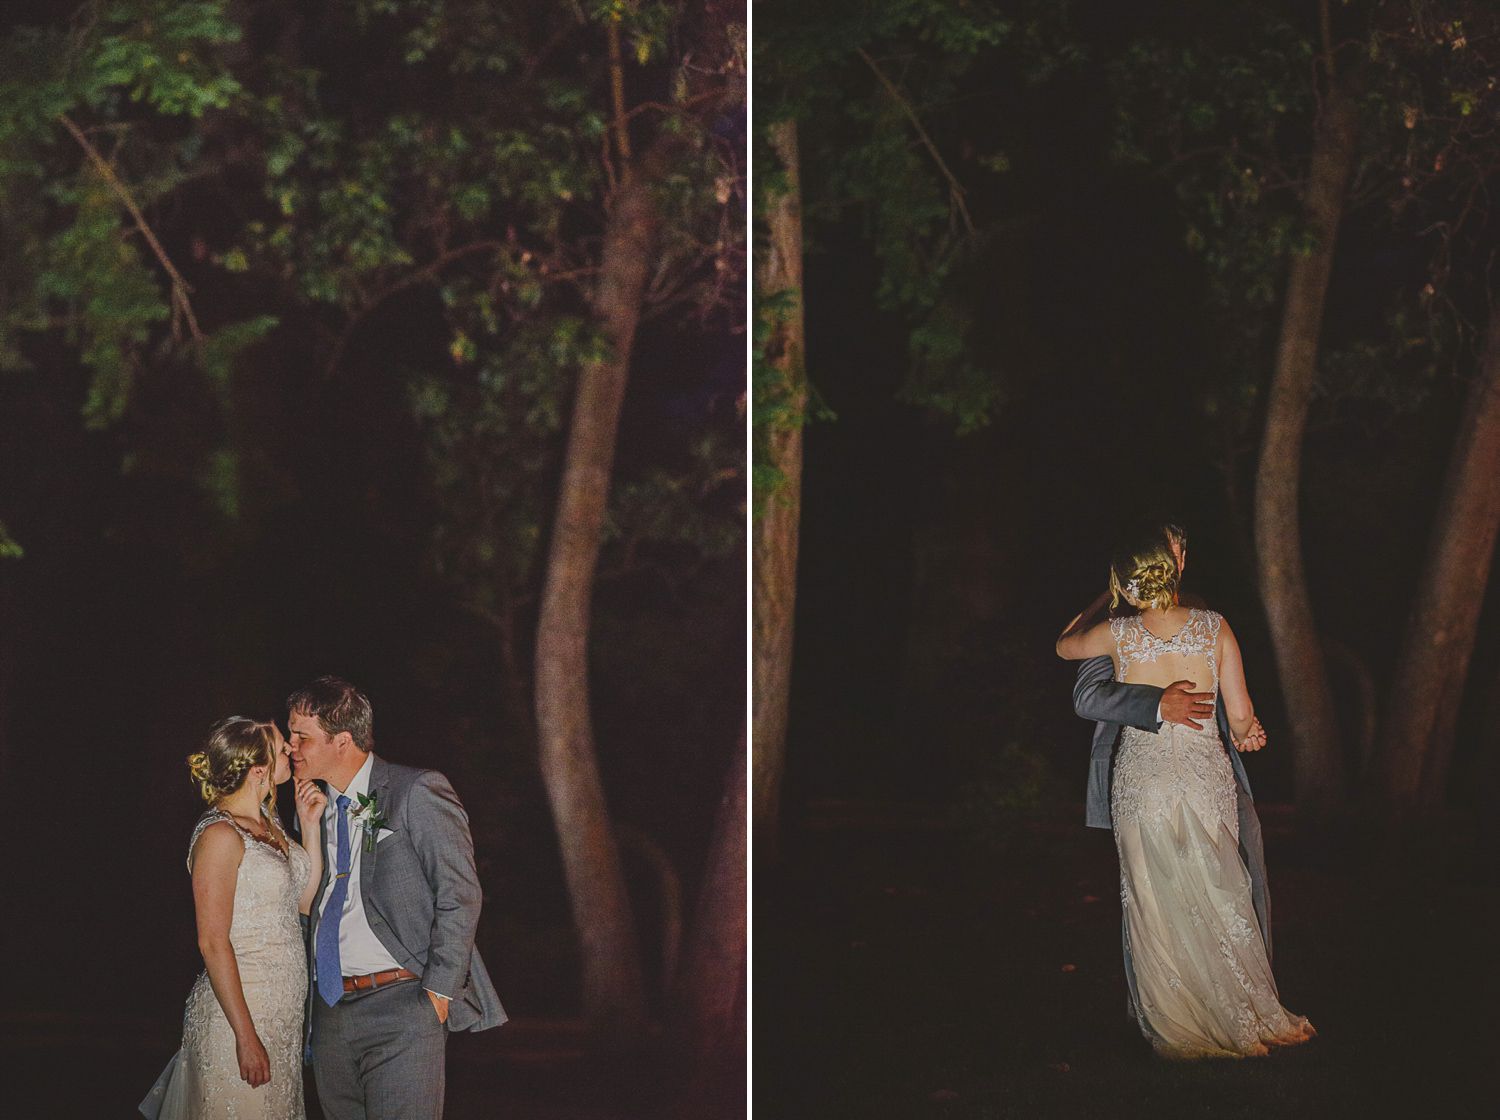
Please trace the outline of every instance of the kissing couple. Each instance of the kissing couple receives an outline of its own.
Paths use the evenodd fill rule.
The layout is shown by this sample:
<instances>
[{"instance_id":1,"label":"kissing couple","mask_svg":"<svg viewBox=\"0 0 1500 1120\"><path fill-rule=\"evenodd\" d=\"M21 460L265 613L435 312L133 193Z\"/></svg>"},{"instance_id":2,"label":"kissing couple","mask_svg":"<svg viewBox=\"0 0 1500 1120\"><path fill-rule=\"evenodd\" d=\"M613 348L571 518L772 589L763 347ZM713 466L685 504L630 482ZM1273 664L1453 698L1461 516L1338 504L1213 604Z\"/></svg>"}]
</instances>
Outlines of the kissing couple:
<instances>
[{"instance_id":1,"label":"kissing couple","mask_svg":"<svg viewBox=\"0 0 1500 1120\"><path fill-rule=\"evenodd\" d=\"M449 781L437 771L393 764L374 754L370 700L345 680L326 676L293 693L287 702L290 741L274 723L234 715L218 723L187 764L209 808L193 829L188 856L200 949L206 966L188 996L181 1047L139 1108L150 1120L305 1120L302 1063L310 1055L320 1106L327 1120L439 1120L443 1110L446 1038L450 1031L487 1029L505 1022L505 1013L474 943L482 899L467 816ZM275 786L293 777L300 843L284 829L275 808Z\"/></svg>"}]
</instances>

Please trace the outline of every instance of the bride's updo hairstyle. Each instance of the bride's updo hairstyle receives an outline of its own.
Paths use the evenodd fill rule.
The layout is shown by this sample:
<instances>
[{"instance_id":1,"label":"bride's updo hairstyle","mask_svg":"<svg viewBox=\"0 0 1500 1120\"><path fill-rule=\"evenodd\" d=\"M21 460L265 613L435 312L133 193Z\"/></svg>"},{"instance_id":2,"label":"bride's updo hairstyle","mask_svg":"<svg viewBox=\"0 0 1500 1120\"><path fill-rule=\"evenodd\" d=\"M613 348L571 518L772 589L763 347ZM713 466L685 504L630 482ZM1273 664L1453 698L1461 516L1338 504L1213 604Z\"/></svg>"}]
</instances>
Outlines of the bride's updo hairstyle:
<instances>
[{"instance_id":1,"label":"bride's updo hairstyle","mask_svg":"<svg viewBox=\"0 0 1500 1120\"><path fill-rule=\"evenodd\" d=\"M1165 538L1155 535L1116 552L1112 560L1110 578L1111 606L1116 607L1122 598L1145 609L1153 607L1164 610L1172 606L1176 600L1179 577L1176 560Z\"/></svg>"},{"instance_id":2,"label":"bride's updo hairstyle","mask_svg":"<svg viewBox=\"0 0 1500 1120\"><path fill-rule=\"evenodd\" d=\"M197 782L204 801L210 805L240 789L251 767L266 765L274 769L278 746L275 724L232 715L216 724L210 732L204 749L191 755L187 760L191 775Z\"/></svg>"}]
</instances>

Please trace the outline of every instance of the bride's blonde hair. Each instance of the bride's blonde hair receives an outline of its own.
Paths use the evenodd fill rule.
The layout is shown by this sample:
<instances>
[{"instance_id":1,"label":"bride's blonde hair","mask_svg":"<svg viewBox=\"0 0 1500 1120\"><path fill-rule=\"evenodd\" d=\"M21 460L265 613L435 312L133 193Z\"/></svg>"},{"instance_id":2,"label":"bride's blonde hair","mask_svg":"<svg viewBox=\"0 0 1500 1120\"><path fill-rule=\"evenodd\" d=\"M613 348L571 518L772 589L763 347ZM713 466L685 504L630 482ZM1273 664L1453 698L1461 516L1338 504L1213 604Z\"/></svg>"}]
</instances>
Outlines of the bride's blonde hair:
<instances>
[{"instance_id":1,"label":"bride's blonde hair","mask_svg":"<svg viewBox=\"0 0 1500 1120\"><path fill-rule=\"evenodd\" d=\"M204 748L188 757L187 764L205 802L212 805L240 789L252 767L265 765L274 777L278 747L277 730L275 724L232 715L222 720L212 728ZM261 804L263 813L279 823L275 807L275 781Z\"/></svg>"},{"instance_id":2,"label":"bride's blonde hair","mask_svg":"<svg viewBox=\"0 0 1500 1120\"><path fill-rule=\"evenodd\" d=\"M1137 603L1143 608L1167 609L1176 602L1179 576L1176 560L1165 537L1157 537L1117 551L1112 559L1110 577L1111 607L1117 606L1122 598Z\"/></svg>"}]
</instances>

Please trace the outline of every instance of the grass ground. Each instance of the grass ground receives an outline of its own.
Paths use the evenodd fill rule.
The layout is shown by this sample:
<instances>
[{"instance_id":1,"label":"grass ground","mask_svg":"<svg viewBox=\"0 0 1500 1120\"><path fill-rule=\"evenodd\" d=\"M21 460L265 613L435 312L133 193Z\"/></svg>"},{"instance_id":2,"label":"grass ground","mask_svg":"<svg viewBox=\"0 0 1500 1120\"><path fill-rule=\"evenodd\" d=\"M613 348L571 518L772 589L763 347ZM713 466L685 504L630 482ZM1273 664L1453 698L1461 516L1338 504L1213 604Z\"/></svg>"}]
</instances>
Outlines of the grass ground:
<instances>
[{"instance_id":1,"label":"grass ground","mask_svg":"<svg viewBox=\"0 0 1500 1120\"><path fill-rule=\"evenodd\" d=\"M140 1120L136 1107L176 1045L171 1025L151 1017L71 1012L54 1017L12 1012L0 1017L0 1056L6 1075L2 1114L11 1120ZM639 1071L590 1053L571 1023L522 1021L476 1035L459 1035L450 1040L445 1116L450 1120L619 1120L660 1115ZM307 1120L322 1120L310 1074L306 1080ZM713 1120L733 1113L713 1113Z\"/></svg>"},{"instance_id":2,"label":"grass ground","mask_svg":"<svg viewBox=\"0 0 1500 1120\"><path fill-rule=\"evenodd\" d=\"M758 869L754 917L754 1114L763 1117L879 1120L1049 1118L1474 1117L1500 1115L1496 943L1500 912L1495 843L1460 830L1397 844L1299 831L1288 810L1264 807L1276 970L1283 1004L1311 1019L1321 1036L1309 1044L1257 1060L1172 1063L1155 1059L1126 1014L1116 862L1110 834L1081 827L1081 807L982 847L957 830L875 817L807 831L793 840L775 870Z\"/></svg>"},{"instance_id":3,"label":"grass ground","mask_svg":"<svg viewBox=\"0 0 1500 1120\"><path fill-rule=\"evenodd\" d=\"M195 943L191 898L175 822L167 820L153 831L103 838L97 829L20 829L0 889L0 958L6 961L6 979L0 999L0 1115L7 1120L128 1120L180 1042L183 1001L202 965ZM547 986L515 959L497 955L488 962L514 1020L494 1030L451 1037L449 1049L446 1120L680 1120L665 1111L683 1072L653 1044L624 1060L595 1052L563 997L544 1005L526 997ZM693 1120L725 1120L743 1112L744 1067L742 1062L696 1089ZM314 1093L309 1090L308 1120L321 1120ZM67 849L59 841L79 838Z\"/></svg>"}]
</instances>

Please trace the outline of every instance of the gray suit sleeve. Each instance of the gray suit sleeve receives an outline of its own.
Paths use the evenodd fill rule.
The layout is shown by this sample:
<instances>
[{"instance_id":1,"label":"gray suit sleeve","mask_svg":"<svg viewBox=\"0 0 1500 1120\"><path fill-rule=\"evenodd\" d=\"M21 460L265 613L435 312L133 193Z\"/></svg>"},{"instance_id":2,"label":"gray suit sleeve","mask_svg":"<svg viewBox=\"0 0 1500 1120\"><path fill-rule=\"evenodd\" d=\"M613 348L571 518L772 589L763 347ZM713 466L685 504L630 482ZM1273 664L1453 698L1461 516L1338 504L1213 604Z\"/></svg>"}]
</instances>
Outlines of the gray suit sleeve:
<instances>
[{"instance_id":1,"label":"gray suit sleeve","mask_svg":"<svg viewBox=\"0 0 1500 1120\"><path fill-rule=\"evenodd\" d=\"M433 893L433 918L426 966L422 979L423 987L444 996L457 999L465 984L482 902L467 815L447 779L438 771L423 771L409 791L408 818L413 828L412 845Z\"/></svg>"},{"instance_id":2,"label":"gray suit sleeve","mask_svg":"<svg viewBox=\"0 0 1500 1120\"><path fill-rule=\"evenodd\" d=\"M1094 722L1129 726L1153 733L1160 727L1157 712L1164 689L1154 686L1124 683L1113 680L1113 662L1107 655L1085 660L1080 666L1074 692L1074 710L1080 717Z\"/></svg>"}]
</instances>

